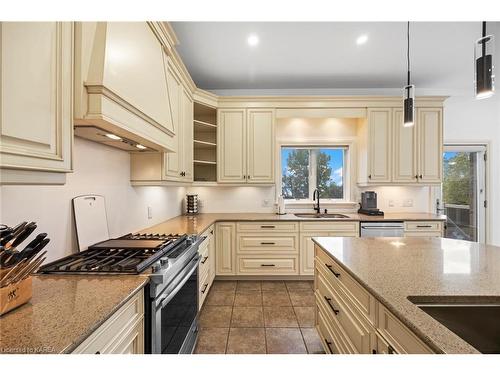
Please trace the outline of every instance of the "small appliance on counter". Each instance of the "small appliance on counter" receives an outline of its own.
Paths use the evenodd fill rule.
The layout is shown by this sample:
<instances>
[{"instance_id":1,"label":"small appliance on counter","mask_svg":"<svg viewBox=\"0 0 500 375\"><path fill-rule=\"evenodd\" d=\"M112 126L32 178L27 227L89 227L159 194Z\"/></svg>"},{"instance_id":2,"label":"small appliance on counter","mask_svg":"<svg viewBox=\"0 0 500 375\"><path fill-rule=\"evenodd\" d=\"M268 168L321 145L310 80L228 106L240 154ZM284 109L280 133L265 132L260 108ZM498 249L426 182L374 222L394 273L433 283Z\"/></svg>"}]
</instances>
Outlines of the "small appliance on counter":
<instances>
[{"instance_id":1,"label":"small appliance on counter","mask_svg":"<svg viewBox=\"0 0 500 375\"><path fill-rule=\"evenodd\" d=\"M383 216L384 212L379 210L377 207L377 196L376 192L372 191L361 192L361 199L360 208L358 209L358 213L366 215L375 216Z\"/></svg>"},{"instance_id":2,"label":"small appliance on counter","mask_svg":"<svg viewBox=\"0 0 500 375\"><path fill-rule=\"evenodd\" d=\"M278 199L278 203L277 214L280 215L284 215L286 214L285 203L283 195L280 195Z\"/></svg>"},{"instance_id":3,"label":"small appliance on counter","mask_svg":"<svg viewBox=\"0 0 500 375\"><path fill-rule=\"evenodd\" d=\"M47 238L47 233L40 233L22 249L20 249L21 243L29 237L37 227L36 222L23 222L14 227L10 227L6 225L0 225L0 316L28 302L32 296L32 275L44 261L46 252L39 253L51 241Z\"/></svg>"},{"instance_id":4,"label":"small appliance on counter","mask_svg":"<svg viewBox=\"0 0 500 375\"><path fill-rule=\"evenodd\" d=\"M186 197L186 214L189 215L195 215L199 213L198 208L198 195L196 194L187 194Z\"/></svg>"}]
</instances>

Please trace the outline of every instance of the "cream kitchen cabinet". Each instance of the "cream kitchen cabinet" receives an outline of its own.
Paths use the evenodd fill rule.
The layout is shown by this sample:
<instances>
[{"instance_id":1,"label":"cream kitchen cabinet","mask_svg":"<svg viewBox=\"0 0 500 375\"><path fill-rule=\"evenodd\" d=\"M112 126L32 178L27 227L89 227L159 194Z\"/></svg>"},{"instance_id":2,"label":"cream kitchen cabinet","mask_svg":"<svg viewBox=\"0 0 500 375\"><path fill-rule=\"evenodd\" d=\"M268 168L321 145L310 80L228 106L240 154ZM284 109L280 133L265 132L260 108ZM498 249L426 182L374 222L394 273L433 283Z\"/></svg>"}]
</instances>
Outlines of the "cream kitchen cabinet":
<instances>
[{"instance_id":1,"label":"cream kitchen cabinet","mask_svg":"<svg viewBox=\"0 0 500 375\"><path fill-rule=\"evenodd\" d=\"M274 127L275 111L271 109L219 109L218 114L218 182L239 184L254 183L274 183Z\"/></svg>"},{"instance_id":2,"label":"cream kitchen cabinet","mask_svg":"<svg viewBox=\"0 0 500 375\"><path fill-rule=\"evenodd\" d=\"M34 183L63 184L65 180L65 172L72 172L73 116L72 104L74 24L70 22L1 22L0 27L1 48L0 55L1 70L0 137L0 168L2 184L15 183Z\"/></svg>"},{"instance_id":3,"label":"cream kitchen cabinet","mask_svg":"<svg viewBox=\"0 0 500 375\"><path fill-rule=\"evenodd\" d=\"M216 223L216 275L235 275L236 271L236 224L227 222Z\"/></svg>"},{"instance_id":4,"label":"cream kitchen cabinet","mask_svg":"<svg viewBox=\"0 0 500 375\"><path fill-rule=\"evenodd\" d=\"M417 108L416 114L417 118L418 148L418 177L419 183L441 183L442 179L442 165L443 143L443 131L442 108Z\"/></svg>"},{"instance_id":5,"label":"cream kitchen cabinet","mask_svg":"<svg viewBox=\"0 0 500 375\"><path fill-rule=\"evenodd\" d=\"M136 142L156 151L175 151L175 122L177 107L170 104L181 95L176 92L175 83L171 79L170 68L172 58L169 54L172 47L169 33L164 23L160 22L77 22L75 36L75 99L74 103L75 117L75 133L103 143L111 140L104 137L104 133L111 133L132 141L132 149Z\"/></svg>"},{"instance_id":6,"label":"cream kitchen cabinet","mask_svg":"<svg viewBox=\"0 0 500 375\"><path fill-rule=\"evenodd\" d=\"M418 182L417 162L418 158L417 149L417 126L407 127L402 126L403 122L403 109L394 109L393 114L393 146L394 154L392 167L393 169L393 182L398 183L414 183Z\"/></svg>"},{"instance_id":7,"label":"cream kitchen cabinet","mask_svg":"<svg viewBox=\"0 0 500 375\"><path fill-rule=\"evenodd\" d=\"M427 221L429 222L421 221L404 221L404 237L442 237L444 234L444 226L443 222L439 221Z\"/></svg>"},{"instance_id":8,"label":"cream kitchen cabinet","mask_svg":"<svg viewBox=\"0 0 500 375\"><path fill-rule=\"evenodd\" d=\"M142 289L137 293L106 321L98 328L82 343L71 353L77 354L144 354L144 292Z\"/></svg>"}]
</instances>

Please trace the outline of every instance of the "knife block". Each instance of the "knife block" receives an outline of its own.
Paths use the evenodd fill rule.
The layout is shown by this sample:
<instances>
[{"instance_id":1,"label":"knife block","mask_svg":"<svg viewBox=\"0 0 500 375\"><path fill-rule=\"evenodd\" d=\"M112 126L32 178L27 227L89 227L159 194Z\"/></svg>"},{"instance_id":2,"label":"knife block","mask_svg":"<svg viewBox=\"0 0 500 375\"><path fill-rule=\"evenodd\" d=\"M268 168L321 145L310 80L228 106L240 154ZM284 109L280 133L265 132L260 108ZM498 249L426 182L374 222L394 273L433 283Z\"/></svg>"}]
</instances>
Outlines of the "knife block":
<instances>
[{"instance_id":1,"label":"knife block","mask_svg":"<svg viewBox=\"0 0 500 375\"><path fill-rule=\"evenodd\" d=\"M7 285L7 286L0 288L0 316L1 316L18 307L26 303L31 299L32 295L32 277L30 276L19 282ZM0 274L3 270L0 270Z\"/></svg>"}]
</instances>

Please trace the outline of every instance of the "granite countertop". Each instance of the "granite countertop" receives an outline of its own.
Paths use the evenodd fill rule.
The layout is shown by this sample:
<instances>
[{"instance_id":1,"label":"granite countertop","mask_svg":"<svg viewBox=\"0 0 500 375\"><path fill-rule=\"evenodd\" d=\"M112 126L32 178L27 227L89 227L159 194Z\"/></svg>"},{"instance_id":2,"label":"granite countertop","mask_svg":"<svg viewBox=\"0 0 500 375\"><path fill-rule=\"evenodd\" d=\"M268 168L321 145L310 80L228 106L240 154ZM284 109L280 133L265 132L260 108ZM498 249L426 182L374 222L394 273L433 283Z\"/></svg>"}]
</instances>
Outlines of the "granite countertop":
<instances>
[{"instance_id":1,"label":"granite countertop","mask_svg":"<svg viewBox=\"0 0 500 375\"><path fill-rule=\"evenodd\" d=\"M41 275L33 277L33 296L30 302L0 317L0 353L5 354L25 353L29 354L68 353L72 351L148 282L148 278L140 275L128 276L107 276L67 275L61 276Z\"/></svg>"},{"instance_id":2,"label":"granite countertop","mask_svg":"<svg viewBox=\"0 0 500 375\"><path fill-rule=\"evenodd\" d=\"M407 297L414 297L423 302L459 302L463 303L484 302L500 303L500 247L492 246L465 241L440 238L372 238L318 237L312 239L369 291L420 338L435 350L447 353L478 353L476 349L435 320L409 301Z\"/></svg>"},{"instance_id":3,"label":"granite countertop","mask_svg":"<svg viewBox=\"0 0 500 375\"><path fill-rule=\"evenodd\" d=\"M349 218L302 218L298 217L293 214L278 215L274 213L202 213L202 214L186 216L188 215L179 216L140 231L142 233L173 233L200 234L206 230L209 226L216 222L223 221L401 221L408 220L431 221L445 221L447 216L428 213L387 213L383 216L373 216L363 215L356 213L343 213Z\"/></svg>"}]
</instances>

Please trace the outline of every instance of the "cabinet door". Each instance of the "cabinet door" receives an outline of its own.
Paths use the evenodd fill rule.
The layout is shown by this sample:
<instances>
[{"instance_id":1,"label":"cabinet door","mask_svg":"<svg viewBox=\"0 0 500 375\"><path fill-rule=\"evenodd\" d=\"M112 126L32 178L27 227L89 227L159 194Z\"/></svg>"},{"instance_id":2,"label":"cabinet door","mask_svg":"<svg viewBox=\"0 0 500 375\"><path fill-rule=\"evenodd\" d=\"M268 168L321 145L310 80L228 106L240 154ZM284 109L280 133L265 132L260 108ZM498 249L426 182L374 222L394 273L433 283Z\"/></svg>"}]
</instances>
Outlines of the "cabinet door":
<instances>
[{"instance_id":1,"label":"cabinet door","mask_svg":"<svg viewBox=\"0 0 500 375\"><path fill-rule=\"evenodd\" d=\"M416 126L406 127L403 124L403 109L394 109L393 114L393 148L394 152L393 157L393 182L412 183L417 182L417 135Z\"/></svg>"},{"instance_id":2,"label":"cabinet door","mask_svg":"<svg viewBox=\"0 0 500 375\"><path fill-rule=\"evenodd\" d=\"M169 66L167 72L168 101L170 106L170 111L173 130L175 134L174 141L175 152L165 153L165 179L170 180L177 181L182 179L182 159L184 143L183 142L183 125L181 120L182 118L182 105L183 97L181 81L172 67Z\"/></svg>"},{"instance_id":3,"label":"cabinet door","mask_svg":"<svg viewBox=\"0 0 500 375\"><path fill-rule=\"evenodd\" d=\"M218 137L217 141L218 147L218 182L241 183L246 182L246 131L246 111L243 109L224 109L218 111L218 128L217 126Z\"/></svg>"},{"instance_id":4,"label":"cabinet door","mask_svg":"<svg viewBox=\"0 0 500 375\"><path fill-rule=\"evenodd\" d=\"M417 128L419 143L419 163L418 170L420 183L440 183L442 180L442 155L443 151L442 122L442 109L438 108L417 108Z\"/></svg>"},{"instance_id":5,"label":"cabinet door","mask_svg":"<svg viewBox=\"0 0 500 375\"><path fill-rule=\"evenodd\" d=\"M70 172L72 167L71 152L73 133L72 93L73 39L73 23L67 22L0 22L0 93L0 167L7 168L59 172Z\"/></svg>"},{"instance_id":6,"label":"cabinet door","mask_svg":"<svg viewBox=\"0 0 500 375\"><path fill-rule=\"evenodd\" d=\"M234 275L236 266L235 258L236 240L236 223L216 223L216 274L219 275Z\"/></svg>"},{"instance_id":7,"label":"cabinet door","mask_svg":"<svg viewBox=\"0 0 500 375\"><path fill-rule=\"evenodd\" d=\"M316 233L309 233L300 235L300 275L314 275L314 254L315 256L314 247L314 243L311 238L315 237L328 236L328 233L322 232Z\"/></svg>"},{"instance_id":8,"label":"cabinet door","mask_svg":"<svg viewBox=\"0 0 500 375\"><path fill-rule=\"evenodd\" d=\"M193 113L194 109L193 106L193 101L185 89L183 89L182 102L182 116L183 138L183 166L182 170L183 174L183 180L187 182L193 182Z\"/></svg>"},{"instance_id":9,"label":"cabinet door","mask_svg":"<svg viewBox=\"0 0 500 375\"><path fill-rule=\"evenodd\" d=\"M392 144L391 140L392 108L377 108L368 110L368 182L376 183L387 182L391 182L391 166Z\"/></svg>"},{"instance_id":10,"label":"cabinet door","mask_svg":"<svg viewBox=\"0 0 500 375\"><path fill-rule=\"evenodd\" d=\"M275 114L274 110L260 109L248 109L247 123L247 178L249 183L274 183L274 124Z\"/></svg>"}]
</instances>

